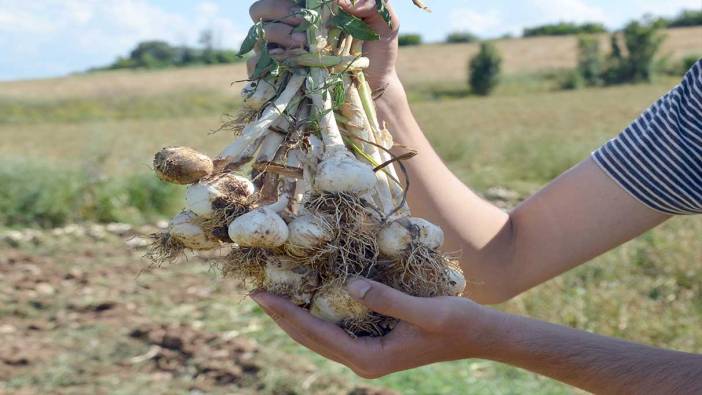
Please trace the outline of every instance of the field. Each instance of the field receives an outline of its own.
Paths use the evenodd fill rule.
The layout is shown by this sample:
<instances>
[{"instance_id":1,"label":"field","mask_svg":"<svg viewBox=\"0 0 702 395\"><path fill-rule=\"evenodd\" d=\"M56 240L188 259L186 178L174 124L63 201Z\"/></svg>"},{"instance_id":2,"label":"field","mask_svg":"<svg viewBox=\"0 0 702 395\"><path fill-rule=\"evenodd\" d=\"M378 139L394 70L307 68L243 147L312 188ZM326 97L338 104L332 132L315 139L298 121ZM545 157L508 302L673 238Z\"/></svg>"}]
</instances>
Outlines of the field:
<instances>
[{"instance_id":1,"label":"field","mask_svg":"<svg viewBox=\"0 0 702 395\"><path fill-rule=\"evenodd\" d=\"M577 392L559 383L495 363L472 361L435 365L369 383L295 345L242 295L236 284L218 279L205 259L194 259L170 269L143 273L143 237L154 229L154 224L179 208L178 190L153 181L149 168L151 155L164 144L189 145L213 154L232 138L225 132L214 133L227 114L237 111L239 85L231 82L245 78L242 65L152 72L111 72L39 81L0 83L0 222L9 228L0 230L0 393L39 394L231 393L254 394L482 394L565 394ZM476 48L471 45L416 47L402 51L400 71L409 89L414 113L446 162L463 180L497 204L510 208L615 135L653 101L677 83L677 77L658 77L653 84L567 91L556 90L561 70L575 64L573 37L500 41L507 73L496 95L488 98L471 97L464 88L464 62ZM702 352L702 219L678 217L642 237L498 308L590 331L690 352ZM689 54L702 54L701 29L670 30L664 51L674 60ZM81 220L132 223L130 227L64 224ZM48 229L24 230L29 222Z\"/></svg>"}]
</instances>

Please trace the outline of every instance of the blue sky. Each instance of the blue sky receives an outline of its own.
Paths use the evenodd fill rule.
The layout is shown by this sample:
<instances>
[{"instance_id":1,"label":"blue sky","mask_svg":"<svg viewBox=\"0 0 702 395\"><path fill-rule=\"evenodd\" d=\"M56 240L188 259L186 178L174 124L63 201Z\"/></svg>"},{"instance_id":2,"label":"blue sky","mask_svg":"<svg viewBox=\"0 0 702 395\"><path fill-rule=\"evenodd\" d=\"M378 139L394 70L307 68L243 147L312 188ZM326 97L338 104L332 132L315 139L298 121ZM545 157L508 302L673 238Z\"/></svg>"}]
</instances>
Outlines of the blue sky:
<instances>
[{"instance_id":1,"label":"blue sky","mask_svg":"<svg viewBox=\"0 0 702 395\"><path fill-rule=\"evenodd\" d=\"M250 0L0 0L0 80L42 78L62 75L109 63L119 55L124 55L139 41L149 39L162 39L175 43L196 44L199 32L205 29L213 29L217 41L221 47L237 47L251 23L247 17ZM413 7L409 0L393 0L402 20L402 29L406 32L421 32L428 41L441 41L450 31L467 30L485 37L493 37L508 33L519 34L524 27L559 21L600 21L612 28L620 27L627 21L647 13L659 15L673 15L684 9L702 9L702 0L457 0L424 0L434 9L434 14L426 14Z\"/></svg>"}]
</instances>

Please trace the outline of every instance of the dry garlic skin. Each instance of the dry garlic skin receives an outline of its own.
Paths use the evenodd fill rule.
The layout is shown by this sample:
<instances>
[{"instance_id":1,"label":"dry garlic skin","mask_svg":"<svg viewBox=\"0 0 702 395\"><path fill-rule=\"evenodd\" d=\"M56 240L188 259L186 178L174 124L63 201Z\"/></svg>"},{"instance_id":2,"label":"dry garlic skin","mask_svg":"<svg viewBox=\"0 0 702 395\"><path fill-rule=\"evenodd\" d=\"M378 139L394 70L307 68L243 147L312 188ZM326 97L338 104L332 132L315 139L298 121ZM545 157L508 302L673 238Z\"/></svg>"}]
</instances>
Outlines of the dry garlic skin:
<instances>
[{"instance_id":1,"label":"dry garlic skin","mask_svg":"<svg viewBox=\"0 0 702 395\"><path fill-rule=\"evenodd\" d=\"M461 271L455 268L449 268L447 271L448 291L449 295L454 296L461 296L464 292L467 285L466 279Z\"/></svg>"},{"instance_id":2,"label":"dry garlic skin","mask_svg":"<svg viewBox=\"0 0 702 395\"><path fill-rule=\"evenodd\" d=\"M289 233L287 224L277 213L269 208L264 207L255 210L241 216L234 220L229 226L229 235L232 241L242 247L273 248L280 247L287 241Z\"/></svg>"},{"instance_id":3,"label":"dry garlic skin","mask_svg":"<svg viewBox=\"0 0 702 395\"><path fill-rule=\"evenodd\" d=\"M210 250L220 247L219 241L214 239L205 233L201 226L197 225L197 216L193 213L189 211L184 211L177 215L169 224L168 232L170 236L181 243L186 248L194 250Z\"/></svg>"},{"instance_id":4,"label":"dry garlic skin","mask_svg":"<svg viewBox=\"0 0 702 395\"><path fill-rule=\"evenodd\" d=\"M310 303L315 290L318 286L318 280L316 272L308 267L302 266L292 260L290 257L280 255L270 257L267 262L265 268L265 278L263 283L263 287L266 291L276 295L288 297L293 303L299 305L306 305Z\"/></svg>"},{"instance_id":5,"label":"dry garlic skin","mask_svg":"<svg viewBox=\"0 0 702 395\"><path fill-rule=\"evenodd\" d=\"M362 304L351 297L345 289L337 286L331 286L318 291L315 295L310 310L311 314L326 321L336 323L341 323L345 321L356 321L363 320L370 312L367 307Z\"/></svg>"},{"instance_id":6,"label":"dry garlic skin","mask_svg":"<svg viewBox=\"0 0 702 395\"><path fill-rule=\"evenodd\" d=\"M167 147L156 153L153 163L154 168L158 177L164 181L176 184L184 185L193 184L210 175L213 171L213 162L209 157L189 147Z\"/></svg>"},{"instance_id":7,"label":"dry garlic skin","mask_svg":"<svg viewBox=\"0 0 702 395\"><path fill-rule=\"evenodd\" d=\"M238 202L242 202L254 193L254 185L248 178L232 174L227 173L205 180L199 182L188 187L186 193L186 208L204 218L211 218L216 211L218 201L222 207L227 204L235 204Z\"/></svg>"},{"instance_id":8,"label":"dry garlic skin","mask_svg":"<svg viewBox=\"0 0 702 395\"><path fill-rule=\"evenodd\" d=\"M330 224L322 217L308 214L296 218L288 224L289 236L286 245L286 249L295 256L303 256L308 252L319 248L334 238L333 230Z\"/></svg>"},{"instance_id":9,"label":"dry garlic skin","mask_svg":"<svg viewBox=\"0 0 702 395\"><path fill-rule=\"evenodd\" d=\"M324 160L319 164L315 180L316 186L319 191L331 193L348 193L360 195L364 194L372 190L376 186L377 179L370 165L366 164L351 156L342 154L333 156Z\"/></svg>"},{"instance_id":10,"label":"dry garlic skin","mask_svg":"<svg viewBox=\"0 0 702 395\"><path fill-rule=\"evenodd\" d=\"M380 231L377 238L379 247L382 254L389 257L399 257L408 252L414 247L420 246L432 250L437 250L444 244L444 234L441 228L421 218L403 218L388 225Z\"/></svg>"},{"instance_id":11,"label":"dry garlic skin","mask_svg":"<svg viewBox=\"0 0 702 395\"><path fill-rule=\"evenodd\" d=\"M265 105L275 98L276 94L276 86L271 82L264 80L250 81L244 88L241 93L244 104L248 109L256 111L260 110Z\"/></svg>"}]
</instances>

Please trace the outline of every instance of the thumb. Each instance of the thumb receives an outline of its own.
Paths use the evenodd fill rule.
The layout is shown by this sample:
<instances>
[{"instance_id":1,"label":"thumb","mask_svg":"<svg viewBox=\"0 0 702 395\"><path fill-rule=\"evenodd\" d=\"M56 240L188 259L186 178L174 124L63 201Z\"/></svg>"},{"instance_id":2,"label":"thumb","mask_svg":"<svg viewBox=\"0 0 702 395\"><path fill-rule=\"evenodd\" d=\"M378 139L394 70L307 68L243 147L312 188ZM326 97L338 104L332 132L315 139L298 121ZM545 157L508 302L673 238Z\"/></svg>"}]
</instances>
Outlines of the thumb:
<instances>
[{"instance_id":1,"label":"thumb","mask_svg":"<svg viewBox=\"0 0 702 395\"><path fill-rule=\"evenodd\" d=\"M436 310L435 306L431 299L414 297L380 283L366 279L359 278L351 280L347 286L347 290L353 298L366 306L372 311L395 318L422 327L433 317Z\"/></svg>"}]
</instances>

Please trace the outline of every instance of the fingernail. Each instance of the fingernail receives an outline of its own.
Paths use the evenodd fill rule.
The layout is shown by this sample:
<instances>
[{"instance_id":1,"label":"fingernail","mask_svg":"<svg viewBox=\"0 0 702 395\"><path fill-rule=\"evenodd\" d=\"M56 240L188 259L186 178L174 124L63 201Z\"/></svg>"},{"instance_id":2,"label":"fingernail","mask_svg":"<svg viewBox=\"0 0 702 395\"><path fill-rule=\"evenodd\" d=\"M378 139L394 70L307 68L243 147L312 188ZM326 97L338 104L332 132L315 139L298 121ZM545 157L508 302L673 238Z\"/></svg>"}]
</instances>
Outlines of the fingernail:
<instances>
[{"instance_id":1,"label":"fingernail","mask_svg":"<svg viewBox=\"0 0 702 395\"><path fill-rule=\"evenodd\" d=\"M360 300L364 299L366 295L371 289L371 284L364 280L360 279L354 279L347 285L347 289L350 295L355 299Z\"/></svg>"},{"instance_id":2,"label":"fingernail","mask_svg":"<svg viewBox=\"0 0 702 395\"><path fill-rule=\"evenodd\" d=\"M306 41L306 34L301 32L296 32L291 35L291 37L292 41L300 45L303 45Z\"/></svg>"},{"instance_id":3,"label":"fingernail","mask_svg":"<svg viewBox=\"0 0 702 395\"><path fill-rule=\"evenodd\" d=\"M270 49L269 52L270 55L275 55L282 54L286 51L284 49L280 48L273 48L275 49Z\"/></svg>"}]
</instances>

